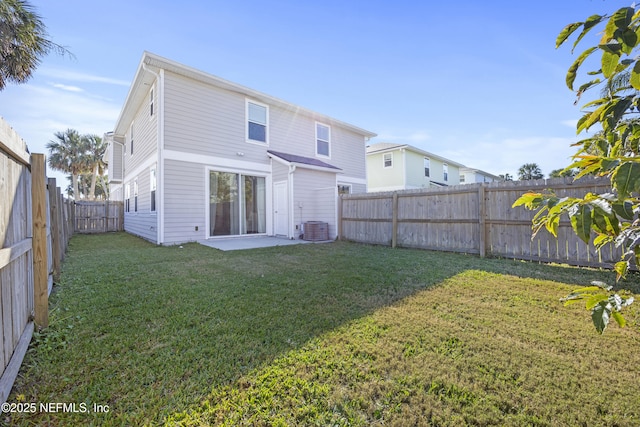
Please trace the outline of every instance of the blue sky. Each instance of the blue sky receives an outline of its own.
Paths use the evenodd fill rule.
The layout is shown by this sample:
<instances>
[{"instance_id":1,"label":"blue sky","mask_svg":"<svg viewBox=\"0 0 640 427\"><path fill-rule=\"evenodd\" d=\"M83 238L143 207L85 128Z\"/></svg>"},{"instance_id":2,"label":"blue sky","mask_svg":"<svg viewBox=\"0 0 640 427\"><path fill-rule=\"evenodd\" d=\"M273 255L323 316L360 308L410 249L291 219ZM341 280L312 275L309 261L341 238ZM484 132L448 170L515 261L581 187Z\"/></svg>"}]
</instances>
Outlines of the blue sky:
<instances>
[{"instance_id":1,"label":"blue sky","mask_svg":"<svg viewBox=\"0 0 640 427\"><path fill-rule=\"evenodd\" d=\"M569 145L578 140L574 126L581 114L564 82L567 69L575 59L567 45L555 50L555 38L564 25L631 4L626 1L582 0L417 2L413 1L294 1L116 0L93 2L82 0L30 0L43 20L53 41L67 47L76 58L47 55L28 84L10 84L0 95L0 113L27 142L31 152L46 152L45 144L67 128L100 135L112 130L143 52L146 50L377 133L373 142L407 143L458 162L496 174L515 174L522 163L537 162L545 173L568 165L575 150Z\"/></svg>"}]
</instances>

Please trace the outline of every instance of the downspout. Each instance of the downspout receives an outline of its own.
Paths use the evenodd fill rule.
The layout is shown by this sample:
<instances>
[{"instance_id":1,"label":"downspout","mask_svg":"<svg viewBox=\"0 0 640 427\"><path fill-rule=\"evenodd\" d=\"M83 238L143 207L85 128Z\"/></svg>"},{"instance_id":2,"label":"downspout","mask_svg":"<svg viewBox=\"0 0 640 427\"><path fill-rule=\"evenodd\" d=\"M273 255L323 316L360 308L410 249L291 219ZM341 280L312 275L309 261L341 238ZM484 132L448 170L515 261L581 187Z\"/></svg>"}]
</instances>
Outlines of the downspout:
<instances>
[{"instance_id":1,"label":"downspout","mask_svg":"<svg viewBox=\"0 0 640 427\"><path fill-rule=\"evenodd\" d=\"M164 167L164 154L163 150L164 142L164 92L163 88L164 84L164 71L162 68L159 74L147 67L146 63L143 60L142 65L143 70L150 73L156 77L157 85L158 114L157 121L157 163L156 168L157 174L156 191L157 203L160 207L157 210L157 225L156 223L157 244L164 244L164 238L164 175L163 171Z\"/></svg>"},{"instance_id":2,"label":"downspout","mask_svg":"<svg viewBox=\"0 0 640 427\"><path fill-rule=\"evenodd\" d=\"M288 234L287 238L294 239L295 232L294 229L295 220L294 197L294 192L293 175L296 170L296 165L290 164L289 167L289 180L288 178L289 186L289 207L288 207L290 215L288 215L289 219L288 230Z\"/></svg>"}]
</instances>

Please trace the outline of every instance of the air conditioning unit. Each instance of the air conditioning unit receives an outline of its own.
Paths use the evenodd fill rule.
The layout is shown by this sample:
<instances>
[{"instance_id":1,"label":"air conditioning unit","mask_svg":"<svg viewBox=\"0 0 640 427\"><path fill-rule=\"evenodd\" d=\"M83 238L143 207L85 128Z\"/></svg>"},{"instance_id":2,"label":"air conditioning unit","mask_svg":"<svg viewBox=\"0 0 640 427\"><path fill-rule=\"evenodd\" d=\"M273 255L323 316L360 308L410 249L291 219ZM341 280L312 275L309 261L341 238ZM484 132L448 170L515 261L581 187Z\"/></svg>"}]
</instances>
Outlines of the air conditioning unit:
<instances>
[{"instance_id":1,"label":"air conditioning unit","mask_svg":"<svg viewBox=\"0 0 640 427\"><path fill-rule=\"evenodd\" d=\"M304 223L304 235L303 240L310 241L324 241L329 240L329 228L328 223L319 221L309 221Z\"/></svg>"}]
</instances>

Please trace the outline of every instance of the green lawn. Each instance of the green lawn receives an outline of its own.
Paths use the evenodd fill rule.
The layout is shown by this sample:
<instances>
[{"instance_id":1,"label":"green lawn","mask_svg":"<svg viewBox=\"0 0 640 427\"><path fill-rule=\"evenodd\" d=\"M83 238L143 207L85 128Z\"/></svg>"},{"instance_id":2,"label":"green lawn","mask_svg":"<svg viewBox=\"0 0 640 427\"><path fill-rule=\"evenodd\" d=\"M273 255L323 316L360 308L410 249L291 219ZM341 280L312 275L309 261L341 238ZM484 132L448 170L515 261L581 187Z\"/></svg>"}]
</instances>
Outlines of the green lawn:
<instances>
[{"instance_id":1,"label":"green lawn","mask_svg":"<svg viewBox=\"0 0 640 427\"><path fill-rule=\"evenodd\" d=\"M602 336L596 333L583 306L563 307L558 299L594 279L612 282L615 276L609 272L416 250L405 250L345 243L287 246L226 253L192 243L180 247L158 247L124 233L72 237L61 280L51 299L51 327L35 337L8 403L75 403L79 413L67 412L74 407L52 407L59 412L45 412L38 406L35 414L2 414L0 420L13 425L307 425L640 426L640 301L626 311L629 324L624 330L612 324ZM640 292L637 275L623 286ZM93 412L94 403L109 411Z\"/></svg>"}]
</instances>

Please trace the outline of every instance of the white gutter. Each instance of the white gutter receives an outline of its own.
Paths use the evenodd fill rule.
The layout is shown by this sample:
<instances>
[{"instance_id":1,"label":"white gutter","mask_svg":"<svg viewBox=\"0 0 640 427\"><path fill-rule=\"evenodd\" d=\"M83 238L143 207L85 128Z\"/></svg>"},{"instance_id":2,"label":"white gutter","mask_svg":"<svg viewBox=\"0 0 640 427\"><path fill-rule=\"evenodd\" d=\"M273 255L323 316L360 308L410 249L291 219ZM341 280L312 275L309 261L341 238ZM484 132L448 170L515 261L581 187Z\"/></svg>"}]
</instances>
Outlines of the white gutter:
<instances>
[{"instance_id":1,"label":"white gutter","mask_svg":"<svg viewBox=\"0 0 640 427\"><path fill-rule=\"evenodd\" d=\"M157 244L164 244L164 176L163 170L164 168L164 155L163 151L164 141L164 70L161 68L159 74L148 68L143 59L142 64L142 70L150 73L156 77L157 85L156 91L153 95L157 97L158 104L156 110L158 114L157 121L157 154L158 158L156 168L156 190L157 204L159 204L159 209L157 209L156 232L156 236Z\"/></svg>"}]
</instances>

